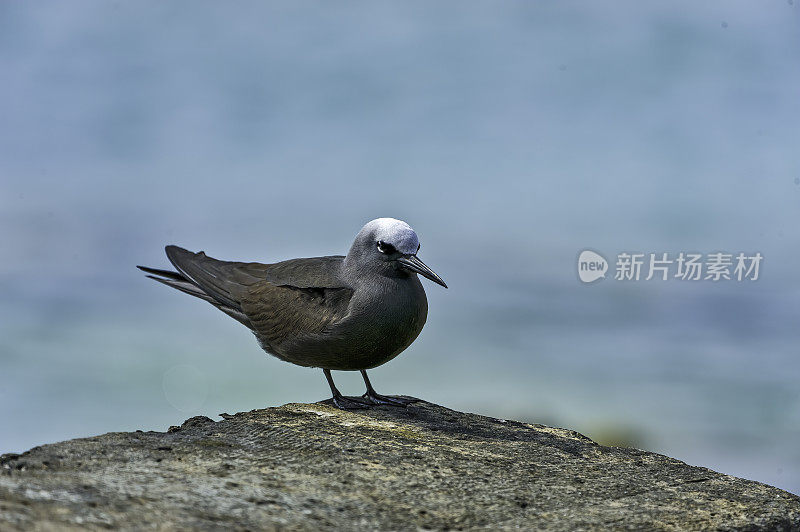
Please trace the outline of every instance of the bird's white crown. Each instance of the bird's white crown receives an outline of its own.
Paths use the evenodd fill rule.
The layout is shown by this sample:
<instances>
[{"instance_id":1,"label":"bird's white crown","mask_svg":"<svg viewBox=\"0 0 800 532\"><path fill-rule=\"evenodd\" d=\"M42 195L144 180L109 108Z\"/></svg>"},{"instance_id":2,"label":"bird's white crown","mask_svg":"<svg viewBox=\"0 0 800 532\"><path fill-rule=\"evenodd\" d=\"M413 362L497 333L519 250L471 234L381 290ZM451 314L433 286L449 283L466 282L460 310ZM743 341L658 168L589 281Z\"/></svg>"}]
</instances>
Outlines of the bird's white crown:
<instances>
[{"instance_id":1,"label":"bird's white crown","mask_svg":"<svg viewBox=\"0 0 800 532\"><path fill-rule=\"evenodd\" d=\"M368 233L372 234L375 241L382 241L391 245L402 254L415 254L419 247L419 241L416 233L406 222L392 218L378 218L369 222L362 228L361 233Z\"/></svg>"}]
</instances>

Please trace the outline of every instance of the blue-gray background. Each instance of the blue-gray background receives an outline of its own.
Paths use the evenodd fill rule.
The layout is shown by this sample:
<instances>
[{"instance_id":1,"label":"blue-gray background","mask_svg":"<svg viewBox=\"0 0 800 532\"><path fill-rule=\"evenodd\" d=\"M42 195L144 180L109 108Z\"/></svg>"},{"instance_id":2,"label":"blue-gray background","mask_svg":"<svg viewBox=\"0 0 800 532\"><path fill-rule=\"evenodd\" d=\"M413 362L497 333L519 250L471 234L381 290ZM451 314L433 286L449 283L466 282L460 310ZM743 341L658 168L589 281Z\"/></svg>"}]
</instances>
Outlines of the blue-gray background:
<instances>
[{"instance_id":1,"label":"blue-gray background","mask_svg":"<svg viewBox=\"0 0 800 532\"><path fill-rule=\"evenodd\" d=\"M378 391L416 395L457 409L567 426L606 441L626 441L698 464L800 492L800 287L797 274L800 257L800 37L797 4L779 0L759 2L403 2L390 3L0 2L0 453L58 440L116 430L163 429L187 417L326 398L329 392L320 371L295 367L266 356L242 327L209 306L144 279L133 265L165 266L162 245L174 242L222 258L266 261L345 252L358 228L372 217L393 216L407 220L421 234L422 258L448 280L450 291L427 283L431 311L425 332L400 358L372 372ZM577 281L575 259L581 249L594 248L612 259L620 252L761 252L765 257L758 282L603 281L587 286ZM358 375L338 375L345 393L362 393Z\"/></svg>"}]
</instances>

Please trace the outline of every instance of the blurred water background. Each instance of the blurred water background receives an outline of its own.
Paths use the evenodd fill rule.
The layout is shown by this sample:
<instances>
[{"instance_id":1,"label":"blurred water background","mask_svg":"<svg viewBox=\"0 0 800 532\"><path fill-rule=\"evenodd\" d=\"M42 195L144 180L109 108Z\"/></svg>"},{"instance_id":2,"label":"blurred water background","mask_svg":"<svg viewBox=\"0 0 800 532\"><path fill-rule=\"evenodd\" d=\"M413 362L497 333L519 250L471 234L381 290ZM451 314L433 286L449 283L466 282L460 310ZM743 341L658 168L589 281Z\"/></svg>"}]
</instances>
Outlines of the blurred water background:
<instances>
[{"instance_id":1,"label":"blurred water background","mask_svg":"<svg viewBox=\"0 0 800 532\"><path fill-rule=\"evenodd\" d=\"M324 399L329 393L321 372L289 365L264 355L248 331L210 306L143 278L134 265L167 266L162 245L173 242L220 258L269 261L345 252L362 223L378 216L402 217L421 234L421 257L448 281L449 291L427 282L431 314L421 338L401 356L371 373L378 391L419 396L456 409L565 426L607 442L627 443L800 493L800 247L800 54L798 4L775 2L283 2L1 2L0 27L0 452L22 451L34 445L110 431L165 428L188 417ZM757 282L605 281L583 286L576 277L576 254L587 246L613 259L618 252L761 252L765 259ZM345 394L363 392L358 374L335 375Z\"/></svg>"}]
</instances>

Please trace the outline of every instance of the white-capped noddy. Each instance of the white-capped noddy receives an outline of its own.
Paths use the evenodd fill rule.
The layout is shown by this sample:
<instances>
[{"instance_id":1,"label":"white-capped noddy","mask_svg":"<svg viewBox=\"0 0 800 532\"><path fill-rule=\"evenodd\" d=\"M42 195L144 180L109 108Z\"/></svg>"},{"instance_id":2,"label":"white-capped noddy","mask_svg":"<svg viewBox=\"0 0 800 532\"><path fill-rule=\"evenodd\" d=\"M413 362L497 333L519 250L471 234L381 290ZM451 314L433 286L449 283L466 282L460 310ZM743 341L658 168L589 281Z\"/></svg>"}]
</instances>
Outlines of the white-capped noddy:
<instances>
[{"instance_id":1,"label":"white-capped noddy","mask_svg":"<svg viewBox=\"0 0 800 532\"><path fill-rule=\"evenodd\" d=\"M420 247L417 235L407 223L393 218L379 218L369 222L358 233L347 255L292 259L272 264L234 262L222 261L172 245L166 247L166 254L177 272L139 266L150 278L206 301L251 329L265 351L283 360L302 366L322 368L333 395L333 403L340 408L363 408L369 404L405 405L414 401L402 397L378 395L373 388L365 372L396 357L416 339L425 324L427 315L427 299L417 273L446 288L445 282L416 256ZM360 398L346 398L335 388L330 370L360 370L368 391Z\"/></svg>"}]
</instances>

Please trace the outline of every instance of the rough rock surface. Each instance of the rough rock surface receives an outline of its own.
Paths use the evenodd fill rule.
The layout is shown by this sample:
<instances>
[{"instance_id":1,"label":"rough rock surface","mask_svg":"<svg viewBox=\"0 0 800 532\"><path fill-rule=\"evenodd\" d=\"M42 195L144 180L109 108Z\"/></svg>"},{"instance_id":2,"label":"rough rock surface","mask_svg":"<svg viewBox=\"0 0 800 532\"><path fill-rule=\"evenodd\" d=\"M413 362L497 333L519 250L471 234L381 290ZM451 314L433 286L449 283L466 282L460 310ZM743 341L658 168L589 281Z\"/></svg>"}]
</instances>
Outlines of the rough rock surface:
<instances>
[{"instance_id":1,"label":"rough rock surface","mask_svg":"<svg viewBox=\"0 0 800 532\"><path fill-rule=\"evenodd\" d=\"M229 416L218 422L198 416L166 432L113 433L37 447L23 454L0 456L0 529L53 530L97 528L216 529L316 529L371 530L511 528L567 530L594 529L800 530L800 498L771 486L728 476L642 450L604 447L573 431L465 414L421 401L407 408L384 407L345 413L325 404L293 404Z\"/></svg>"}]
</instances>

